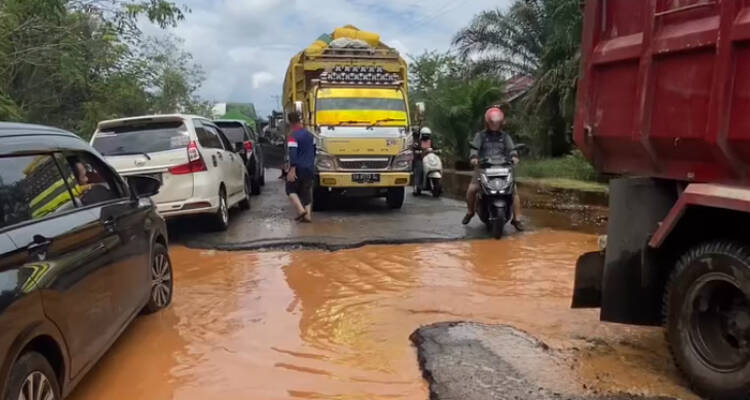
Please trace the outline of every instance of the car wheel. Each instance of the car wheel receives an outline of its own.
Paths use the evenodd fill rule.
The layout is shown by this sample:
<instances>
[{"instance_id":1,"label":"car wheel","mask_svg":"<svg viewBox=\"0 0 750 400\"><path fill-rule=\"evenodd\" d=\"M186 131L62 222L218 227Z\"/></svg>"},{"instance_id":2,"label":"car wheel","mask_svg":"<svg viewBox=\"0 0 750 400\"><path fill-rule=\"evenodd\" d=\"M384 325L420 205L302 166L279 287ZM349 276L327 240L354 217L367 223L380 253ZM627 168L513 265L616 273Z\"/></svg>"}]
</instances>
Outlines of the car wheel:
<instances>
[{"instance_id":1,"label":"car wheel","mask_svg":"<svg viewBox=\"0 0 750 400\"><path fill-rule=\"evenodd\" d=\"M750 290L750 248L742 244L726 241L717 241L700 245L690 250L681 258L671 275L664 298L666 337L676 364L685 375L698 393L710 399L739 400L750 398Z\"/></svg>"},{"instance_id":2,"label":"car wheel","mask_svg":"<svg viewBox=\"0 0 750 400\"><path fill-rule=\"evenodd\" d=\"M57 400L61 399L60 389L57 377L54 371L45 357L36 352L31 351L23 354L12 366L7 384L7 389L4 400Z\"/></svg>"},{"instance_id":3,"label":"car wheel","mask_svg":"<svg viewBox=\"0 0 750 400\"><path fill-rule=\"evenodd\" d=\"M251 190L252 195L260 195L261 193L261 187L260 178L258 177L253 177L250 182Z\"/></svg>"},{"instance_id":4,"label":"car wheel","mask_svg":"<svg viewBox=\"0 0 750 400\"><path fill-rule=\"evenodd\" d=\"M222 187L219 193L219 205L216 213L214 217L214 223L216 230L220 231L224 231L228 229L229 225L229 209L224 188Z\"/></svg>"},{"instance_id":5,"label":"car wheel","mask_svg":"<svg viewBox=\"0 0 750 400\"><path fill-rule=\"evenodd\" d=\"M251 190L250 188L251 184L250 179L249 177L245 177L244 182L244 198L239 204L239 208L242 210L249 210L251 207L250 199L251 195L250 196Z\"/></svg>"},{"instance_id":6,"label":"car wheel","mask_svg":"<svg viewBox=\"0 0 750 400\"><path fill-rule=\"evenodd\" d=\"M173 273L171 261L166 247L160 243L154 243L151 265L151 288L149 301L144 310L145 313L153 313L165 308L171 303L173 291Z\"/></svg>"}]
</instances>

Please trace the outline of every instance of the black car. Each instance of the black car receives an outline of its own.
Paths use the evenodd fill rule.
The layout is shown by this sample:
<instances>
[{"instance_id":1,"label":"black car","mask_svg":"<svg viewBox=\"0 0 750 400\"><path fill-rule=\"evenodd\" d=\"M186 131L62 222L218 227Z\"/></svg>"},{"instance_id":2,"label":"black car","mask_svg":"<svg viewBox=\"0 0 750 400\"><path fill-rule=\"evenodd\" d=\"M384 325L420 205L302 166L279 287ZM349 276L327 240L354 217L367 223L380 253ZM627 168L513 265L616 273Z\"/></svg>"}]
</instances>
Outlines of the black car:
<instances>
[{"instance_id":1,"label":"black car","mask_svg":"<svg viewBox=\"0 0 750 400\"><path fill-rule=\"evenodd\" d=\"M215 120L214 122L224 133L233 145L242 144L239 147L243 149L240 153L245 163L251 183L251 193L258 196L261 192L261 188L265 183L265 167L262 147L257 133L247 122L240 120Z\"/></svg>"},{"instance_id":2,"label":"black car","mask_svg":"<svg viewBox=\"0 0 750 400\"><path fill-rule=\"evenodd\" d=\"M0 399L57 400L67 395L139 313L157 311L168 306L172 296L172 269L167 247L167 227L149 197L157 193L161 183L150 177L132 177L125 181L84 141L71 133L52 128L22 124L0 123Z\"/></svg>"}]
</instances>

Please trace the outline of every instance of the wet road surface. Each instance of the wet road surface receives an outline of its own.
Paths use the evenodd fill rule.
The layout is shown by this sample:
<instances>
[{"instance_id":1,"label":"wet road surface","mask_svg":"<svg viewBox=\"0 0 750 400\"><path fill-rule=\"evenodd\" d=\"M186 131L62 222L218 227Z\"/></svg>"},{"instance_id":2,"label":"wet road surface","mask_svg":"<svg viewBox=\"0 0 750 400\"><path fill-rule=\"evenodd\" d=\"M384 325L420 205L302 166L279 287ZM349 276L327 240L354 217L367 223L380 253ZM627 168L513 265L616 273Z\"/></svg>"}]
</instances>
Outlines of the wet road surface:
<instances>
[{"instance_id":1,"label":"wet road surface","mask_svg":"<svg viewBox=\"0 0 750 400\"><path fill-rule=\"evenodd\" d=\"M267 183L261 196L252 197L250 211L233 210L229 229L225 232L211 232L205 221L198 218L187 218L170 222L170 240L194 248L232 250L243 250L304 247L331 250L356 247L367 244L391 244L425 242L438 242L462 239L477 239L489 237L485 227L476 217L468 227L460 224L466 210L464 202L448 198L435 199L429 196L413 197L410 188L406 189L406 202L401 210L392 210L387 207L384 199L350 198L341 199L331 211L314 212L314 224L300 224L293 221L294 213L284 192L283 182L274 178L278 176L278 170L269 169L266 173ZM530 227L574 228L580 231L601 231L602 227L594 224L581 213L569 211L556 213L538 210L527 210ZM507 235L516 232L509 224L506 228Z\"/></svg>"},{"instance_id":2,"label":"wet road surface","mask_svg":"<svg viewBox=\"0 0 750 400\"><path fill-rule=\"evenodd\" d=\"M570 387L585 391L642 393L692 399L671 364L659 329L632 328L598 323L596 312L569 309L574 261L580 253L596 248L596 235L544 229L495 241L456 241L447 243L374 246L338 251L221 252L214 250L193 250L174 245L171 250L175 272L175 295L170 309L137 319L71 396L72 400L127 399L194 399L242 398L253 399L427 399L430 395L408 336L420 326L442 321L467 320L493 324L510 324L546 342L570 370Z\"/></svg>"}]
</instances>

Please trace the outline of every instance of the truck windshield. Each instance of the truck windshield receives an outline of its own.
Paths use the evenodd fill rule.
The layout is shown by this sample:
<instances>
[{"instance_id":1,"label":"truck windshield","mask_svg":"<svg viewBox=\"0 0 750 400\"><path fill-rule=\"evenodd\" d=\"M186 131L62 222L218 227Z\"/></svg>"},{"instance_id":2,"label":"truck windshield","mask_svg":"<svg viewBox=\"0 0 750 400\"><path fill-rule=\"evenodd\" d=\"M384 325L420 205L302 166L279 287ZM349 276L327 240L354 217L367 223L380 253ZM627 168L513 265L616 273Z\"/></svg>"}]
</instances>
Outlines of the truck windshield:
<instances>
[{"instance_id":1,"label":"truck windshield","mask_svg":"<svg viewBox=\"0 0 750 400\"><path fill-rule=\"evenodd\" d=\"M377 125L388 126L403 126L407 120L407 108L403 93L399 90L384 88L328 88L319 90L316 102L316 124L323 126L332 126L349 125L349 121L361 121L365 124L373 124L377 121L382 121Z\"/></svg>"}]
</instances>

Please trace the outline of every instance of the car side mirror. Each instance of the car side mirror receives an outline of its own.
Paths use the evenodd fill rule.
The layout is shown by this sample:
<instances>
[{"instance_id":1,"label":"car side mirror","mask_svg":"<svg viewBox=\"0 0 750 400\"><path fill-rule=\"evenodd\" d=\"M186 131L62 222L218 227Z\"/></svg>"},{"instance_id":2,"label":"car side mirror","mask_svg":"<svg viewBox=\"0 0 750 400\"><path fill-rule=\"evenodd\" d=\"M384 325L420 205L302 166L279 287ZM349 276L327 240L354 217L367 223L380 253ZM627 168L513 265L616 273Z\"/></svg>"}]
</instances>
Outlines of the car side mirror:
<instances>
[{"instance_id":1,"label":"car side mirror","mask_svg":"<svg viewBox=\"0 0 750 400\"><path fill-rule=\"evenodd\" d=\"M234 152L237 153L242 153L244 150L244 143L240 142L235 142L234 145Z\"/></svg>"},{"instance_id":2,"label":"car side mirror","mask_svg":"<svg viewBox=\"0 0 750 400\"><path fill-rule=\"evenodd\" d=\"M154 196L159 192L162 182L155 178L149 176L133 175L126 178L130 187L132 188L137 198L145 198Z\"/></svg>"}]
</instances>

